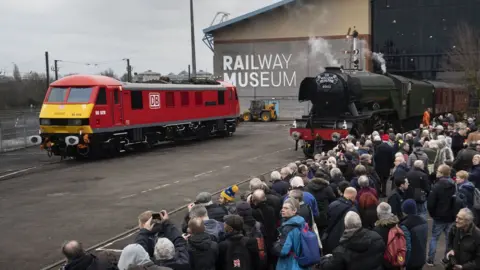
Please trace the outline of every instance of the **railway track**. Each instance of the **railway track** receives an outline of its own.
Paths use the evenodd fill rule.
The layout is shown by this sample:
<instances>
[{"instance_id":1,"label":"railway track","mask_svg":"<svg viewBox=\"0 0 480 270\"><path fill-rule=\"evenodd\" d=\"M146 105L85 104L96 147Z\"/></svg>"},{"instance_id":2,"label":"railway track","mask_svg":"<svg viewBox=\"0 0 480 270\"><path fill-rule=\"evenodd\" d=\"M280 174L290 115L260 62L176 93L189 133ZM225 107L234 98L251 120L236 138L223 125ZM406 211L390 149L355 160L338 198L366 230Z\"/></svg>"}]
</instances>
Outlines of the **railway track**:
<instances>
[{"instance_id":1,"label":"railway track","mask_svg":"<svg viewBox=\"0 0 480 270\"><path fill-rule=\"evenodd\" d=\"M104 241L98 243L86 249L87 252L91 252L97 250L101 250L109 246L115 242L119 240L123 239L135 233L139 230L137 226L133 225L134 227ZM66 263L66 260L60 260L41 269L42 270L47 270L56 269ZM186 209L190 203L189 203L168 211L169 216L172 216ZM279 170L284 166L280 167L273 168L259 175L254 177L264 177L269 178L269 174L274 170ZM248 178L235 183L237 186L243 185L249 182L253 177L248 177ZM221 193L226 187L211 193L213 195L217 195Z\"/></svg>"}]
</instances>

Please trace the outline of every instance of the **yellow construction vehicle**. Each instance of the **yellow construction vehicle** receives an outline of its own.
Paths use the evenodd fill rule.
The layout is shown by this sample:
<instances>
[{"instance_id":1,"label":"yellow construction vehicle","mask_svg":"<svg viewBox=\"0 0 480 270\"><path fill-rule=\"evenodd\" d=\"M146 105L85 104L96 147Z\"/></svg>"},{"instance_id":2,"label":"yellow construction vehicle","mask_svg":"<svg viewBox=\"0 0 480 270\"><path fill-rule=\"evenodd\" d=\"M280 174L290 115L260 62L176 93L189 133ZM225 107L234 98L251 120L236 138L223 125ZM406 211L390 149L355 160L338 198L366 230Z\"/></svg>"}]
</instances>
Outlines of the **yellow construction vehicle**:
<instances>
[{"instance_id":1,"label":"yellow construction vehicle","mask_svg":"<svg viewBox=\"0 0 480 270\"><path fill-rule=\"evenodd\" d=\"M275 107L276 103L267 104L262 100L252 100L250 106L250 108L243 113L243 121L246 122L252 121L256 121L260 120L264 122L274 121L277 120L277 113Z\"/></svg>"}]
</instances>

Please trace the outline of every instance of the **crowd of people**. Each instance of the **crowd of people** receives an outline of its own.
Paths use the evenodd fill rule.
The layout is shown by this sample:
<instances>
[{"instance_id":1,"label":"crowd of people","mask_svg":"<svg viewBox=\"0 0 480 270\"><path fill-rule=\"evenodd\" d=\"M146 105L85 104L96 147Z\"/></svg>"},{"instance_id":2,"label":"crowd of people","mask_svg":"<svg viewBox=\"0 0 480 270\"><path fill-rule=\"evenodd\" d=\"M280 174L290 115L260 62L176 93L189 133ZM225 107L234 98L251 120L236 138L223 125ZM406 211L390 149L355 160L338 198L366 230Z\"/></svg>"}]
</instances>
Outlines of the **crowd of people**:
<instances>
[{"instance_id":1,"label":"crowd of people","mask_svg":"<svg viewBox=\"0 0 480 270\"><path fill-rule=\"evenodd\" d=\"M69 241L61 249L68 262L63 268L67 270L90 269L111 269L130 270L135 269L216 270L244 269L260 270L275 269L281 270L309 269L342 270L423 269L424 265L433 266L439 263L436 259L437 244L441 234L445 234L446 250L439 258L446 269L480 269L480 231L477 226L480 222L480 133L469 118L461 122L448 115L433 120L434 125L403 134L395 134L393 130L379 130L359 138L349 137L342 139L334 149L302 162L298 161L271 173L269 181L258 178L251 179L247 190L241 191L237 185L225 189L216 201L209 192L199 192L195 202L191 204L182 224L178 226L171 222L166 211L157 212L147 211L140 214L138 220L140 229L134 242L124 248L120 255L116 257L104 252L94 254L86 252L78 241ZM427 217L432 219L431 226L427 222ZM432 236L428 241L429 230Z\"/></svg>"}]
</instances>

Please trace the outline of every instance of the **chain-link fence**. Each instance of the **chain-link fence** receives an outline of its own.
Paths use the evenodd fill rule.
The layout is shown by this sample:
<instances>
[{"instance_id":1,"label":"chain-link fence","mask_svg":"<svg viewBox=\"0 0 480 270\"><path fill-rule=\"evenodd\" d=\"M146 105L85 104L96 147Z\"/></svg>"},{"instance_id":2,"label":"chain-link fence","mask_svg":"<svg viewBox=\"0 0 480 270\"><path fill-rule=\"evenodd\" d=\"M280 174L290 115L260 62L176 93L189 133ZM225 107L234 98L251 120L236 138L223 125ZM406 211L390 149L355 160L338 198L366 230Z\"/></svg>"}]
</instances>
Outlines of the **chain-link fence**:
<instances>
[{"instance_id":1,"label":"chain-link fence","mask_svg":"<svg viewBox=\"0 0 480 270\"><path fill-rule=\"evenodd\" d=\"M33 146L33 144L28 140L28 136L39 135L39 111L34 109L30 109L28 110L22 110L16 111L14 110L0 111L0 152L6 152Z\"/></svg>"}]
</instances>

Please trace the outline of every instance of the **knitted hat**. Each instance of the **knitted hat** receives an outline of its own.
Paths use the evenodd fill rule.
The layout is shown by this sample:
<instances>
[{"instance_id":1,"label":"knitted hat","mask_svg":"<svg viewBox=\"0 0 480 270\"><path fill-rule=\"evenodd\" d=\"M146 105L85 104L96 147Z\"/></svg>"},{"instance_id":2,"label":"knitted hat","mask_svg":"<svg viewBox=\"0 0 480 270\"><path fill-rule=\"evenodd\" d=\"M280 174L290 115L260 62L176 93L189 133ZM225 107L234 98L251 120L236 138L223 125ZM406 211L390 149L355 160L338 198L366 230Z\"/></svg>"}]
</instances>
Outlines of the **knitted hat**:
<instances>
[{"instance_id":1,"label":"knitted hat","mask_svg":"<svg viewBox=\"0 0 480 270\"><path fill-rule=\"evenodd\" d=\"M228 215L224 217L224 223L232 228L233 230L238 231L242 231L243 229L244 222L242 217L238 215Z\"/></svg>"},{"instance_id":2,"label":"knitted hat","mask_svg":"<svg viewBox=\"0 0 480 270\"><path fill-rule=\"evenodd\" d=\"M412 199L408 199L404 201L402 205L402 212L408 215L413 215L417 214L417 209L416 202Z\"/></svg>"},{"instance_id":3,"label":"knitted hat","mask_svg":"<svg viewBox=\"0 0 480 270\"><path fill-rule=\"evenodd\" d=\"M252 216L253 212L252 208L251 208L250 204L244 201L242 201L237 203L236 208L238 215L242 217L251 216Z\"/></svg>"},{"instance_id":4,"label":"knitted hat","mask_svg":"<svg viewBox=\"0 0 480 270\"><path fill-rule=\"evenodd\" d=\"M233 201L236 193L240 190L239 189L237 185L234 185L230 187L221 192L221 196L224 198L229 201Z\"/></svg>"}]
</instances>

